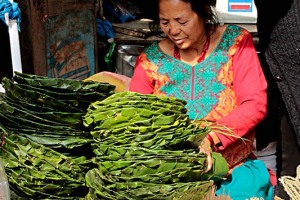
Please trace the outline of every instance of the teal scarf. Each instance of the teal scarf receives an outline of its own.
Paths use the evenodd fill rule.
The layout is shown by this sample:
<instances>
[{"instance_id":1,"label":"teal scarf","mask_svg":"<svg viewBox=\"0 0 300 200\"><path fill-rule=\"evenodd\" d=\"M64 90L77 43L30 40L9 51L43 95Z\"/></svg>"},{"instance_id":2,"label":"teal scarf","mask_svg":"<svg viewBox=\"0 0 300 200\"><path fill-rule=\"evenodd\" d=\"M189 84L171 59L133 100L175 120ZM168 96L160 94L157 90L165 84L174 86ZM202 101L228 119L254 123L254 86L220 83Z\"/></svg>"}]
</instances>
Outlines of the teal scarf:
<instances>
[{"instance_id":1,"label":"teal scarf","mask_svg":"<svg viewBox=\"0 0 300 200\"><path fill-rule=\"evenodd\" d=\"M8 13L9 17L9 19L16 19L17 21L18 27L19 32L20 30L21 16L21 12L19 8L17 3L13 2L12 4L9 0L0 0L0 18L6 25L5 17L5 13Z\"/></svg>"},{"instance_id":2,"label":"teal scarf","mask_svg":"<svg viewBox=\"0 0 300 200\"><path fill-rule=\"evenodd\" d=\"M224 195L230 196L231 200L250 200L254 199L273 200L273 186L271 185L269 173L265 165L262 161L258 160L247 160L244 164L234 169L232 173L227 180L223 181L218 189L217 188L216 194L217 196Z\"/></svg>"}]
</instances>

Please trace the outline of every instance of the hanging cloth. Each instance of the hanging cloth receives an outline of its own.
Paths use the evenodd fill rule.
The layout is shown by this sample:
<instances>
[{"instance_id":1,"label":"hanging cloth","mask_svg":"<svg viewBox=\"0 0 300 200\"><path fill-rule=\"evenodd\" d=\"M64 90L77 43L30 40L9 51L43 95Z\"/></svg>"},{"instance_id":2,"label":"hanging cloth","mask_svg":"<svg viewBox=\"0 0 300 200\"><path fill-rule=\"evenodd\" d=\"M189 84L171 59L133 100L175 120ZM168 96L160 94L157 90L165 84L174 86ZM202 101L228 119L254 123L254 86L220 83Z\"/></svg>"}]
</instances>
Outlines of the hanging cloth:
<instances>
[{"instance_id":1,"label":"hanging cloth","mask_svg":"<svg viewBox=\"0 0 300 200\"><path fill-rule=\"evenodd\" d=\"M5 13L8 13L9 19L15 19L17 22L18 27L18 31L20 31L21 16L21 12L19 8L17 3L13 2L11 2L8 0L0 0L0 17L2 21L6 24L7 24L5 18Z\"/></svg>"}]
</instances>

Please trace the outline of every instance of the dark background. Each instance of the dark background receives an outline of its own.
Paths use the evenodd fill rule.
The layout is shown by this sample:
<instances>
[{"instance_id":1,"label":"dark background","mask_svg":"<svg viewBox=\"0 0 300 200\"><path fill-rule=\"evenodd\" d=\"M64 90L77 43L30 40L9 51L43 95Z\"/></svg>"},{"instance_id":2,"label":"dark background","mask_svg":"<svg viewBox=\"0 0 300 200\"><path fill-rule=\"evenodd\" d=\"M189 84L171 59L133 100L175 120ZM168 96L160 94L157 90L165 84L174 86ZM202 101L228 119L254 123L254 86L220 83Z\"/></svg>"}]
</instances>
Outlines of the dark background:
<instances>
[{"instance_id":1,"label":"dark background","mask_svg":"<svg viewBox=\"0 0 300 200\"><path fill-rule=\"evenodd\" d=\"M7 77L11 78L13 73L12 70L12 63L11 59L10 46L9 37L8 28L5 23L1 20L0 21L0 79L2 80L3 77Z\"/></svg>"}]
</instances>

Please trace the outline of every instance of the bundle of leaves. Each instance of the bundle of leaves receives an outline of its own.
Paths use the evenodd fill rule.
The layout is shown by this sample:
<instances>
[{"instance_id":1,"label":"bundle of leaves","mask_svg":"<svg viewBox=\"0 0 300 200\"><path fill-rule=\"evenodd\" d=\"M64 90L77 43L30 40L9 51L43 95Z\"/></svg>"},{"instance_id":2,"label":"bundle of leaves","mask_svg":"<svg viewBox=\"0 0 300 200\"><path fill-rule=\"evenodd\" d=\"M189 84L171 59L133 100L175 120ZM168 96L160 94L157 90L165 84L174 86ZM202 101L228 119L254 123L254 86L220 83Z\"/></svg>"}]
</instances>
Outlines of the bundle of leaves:
<instances>
[{"instance_id":1,"label":"bundle of leaves","mask_svg":"<svg viewBox=\"0 0 300 200\"><path fill-rule=\"evenodd\" d=\"M213 170L209 172L205 172L206 166L206 155L198 152L197 147L202 140L210 130L210 128L194 122L189 119L185 107L186 102L175 98L151 95L147 95L131 92L123 92L114 94L103 100L92 103L89 107L86 114L83 118L85 126L89 128L94 138L95 142L92 144L98 165L98 167L89 171L86 176L87 185L90 187L90 191L86 199L163 199L202 199L207 195L209 190L213 187L214 181L219 180L227 174L228 170L227 164L224 158L218 153L213 153L214 164Z\"/></svg>"},{"instance_id":2,"label":"bundle of leaves","mask_svg":"<svg viewBox=\"0 0 300 200\"><path fill-rule=\"evenodd\" d=\"M112 94L115 86L109 84L90 81L73 80L58 78L52 78L15 72L12 81L6 77L2 79L2 85L5 90L4 94L0 100L0 119L2 128L8 133L12 132L28 138L38 143L53 148L71 149L89 144L91 140L89 132L82 124L82 117L85 113L88 106L94 101L104 99Z\"/></svg>"},{"instance_id":3,"label":"bundle of leaves","mask_svg":"<svg viewBox=\"0 0 300 200\"><path fill-rule=\"evenodd\" d=\"M85 186L85 173L90 169L92 162L83 156L75 158L71 158L49 148L34 142L26 138L16 134L10 133L9 135L3 134L1 141L2 144L1 149L1 160L5 168L11 189L19 198L40 199L72 199L82 197L86 194L88 189Z\"/></svg>"},{"instance_id":4,"label":"bundle of leaves","mask_svg":"<svg viewBox=\"0 0 300 200\"><path fill-rule=\"evenodd\" d=\"M82 117L86 112L87 107L94 101L104 99L114 93L115 86L109 84L90 81L72 80L57 78L51 78L15 72L13 79L3 78L1 83L6 92L1 94L0 103L0 126L2 138L1 142L0 157L4 163L11 189L15 194L21 198L48 199L72 199L86 196L88 190L85 184L85 175L88 170L94 168L93 159L94 154L91 148L91 143L93 139L87 128L83 126Z\"/></svg>"}]
</instances>

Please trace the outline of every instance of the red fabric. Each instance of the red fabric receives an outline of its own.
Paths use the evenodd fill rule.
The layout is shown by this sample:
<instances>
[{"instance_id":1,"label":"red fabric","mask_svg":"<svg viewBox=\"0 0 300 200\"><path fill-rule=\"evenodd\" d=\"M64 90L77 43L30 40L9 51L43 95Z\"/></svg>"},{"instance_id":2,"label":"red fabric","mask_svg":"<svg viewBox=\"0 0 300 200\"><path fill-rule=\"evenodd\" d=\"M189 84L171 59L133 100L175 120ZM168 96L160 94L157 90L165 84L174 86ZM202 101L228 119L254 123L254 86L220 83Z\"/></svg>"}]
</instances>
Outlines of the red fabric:
<instances>
[{"instance_id":1,"label":"red fabric","mask_svg":"<svg viewBox=\"0 0 300 200\"><path fill-rule=\"evenodd\" d=\"M214 147L214 141L211 135L209 134L207 134L206 137L208 139L210 143L211 148L213 145Z\"/></svg>"},{"instance_id":2,"label":"red fabric","mask_svg":"<svg viewBox=\"0 0 300 200\"><path fill-rule=\"evenodd\" d=\"M138 92L142 94L152 94L154 91L154 87L155 83L152 83L147 75L145 70L142 65L143 65L143 61L141 61L141 56L139 56L136 62L134 70L134 73L131 79L129 90L130 91Z\"/></svg>"},{"instance_id":3,"label":"red fabric","mask_svg":"<svg viewBox=\"0 0 300 200\"><path fill-rule=\"evenodd\" d=\"M266 113L267 98L266 93L267 85L250 33L244 30L240 35L235 38L235 44L230 47L228 52L227 52L229 60L225 66L233 70L224 71L226 77L233 77L232 83L234 92L235 102L234 108L228 113L224 113L223 116L217 117L213 114L220 114L221 112L217 110L211 115L206 118L208 120L212 117L217 125L222 125L231 129L237 137L234 137L223 134L217 134L222 144L216 151L220 152L226 159L230 168L241 162L251 154L253 150L253 143L255 135L254 129L257 124L265 117ZM147 58L145 54L142 54L137 61L134 74L132 78L129 90L139 92L144 94L155 93L159 89L160 85L164 80L159 77L159 74L152 72L157 70L159 66L154 66ZM246 138L247 142L236 138L238 137ZM151 74L151 79L147 76ZM221 80L227 81L226 78ZM216 129L214 132L218 132Z\"/></svg>"},{"instance_id":4,"label":"red fabric","mask_svg":"<svg viewBox=\"0 0 300 200\"><path fill-rule=\"evenodd\" d=\"M234 53L232 53L233 76L234 78L233 83L237 101L237 106L231 113L217 121L216 124L223 125L232 129L237 136L244 137L248 132L254 131L254 127L265 117L266 113L267 98L266 93L267 84L252 40L251 34L245 34L244 37L237 46L237 48L233 47ZM145 64L143 59L142 61L143 56L140 56L136 63L134 74L132 78L129 90L145 94L154 93L155 82L151 82L146 73ZM225 149L237 140L235 137L230 137L223 134L217 134L222 144L222 145L218 147L221 151Z\"/></svg>"},{"instance_id":5,"label":"red fabric","mask_svg":"<svg viewBox=\"0 0 300 200\"><path fill-rule=\"evenodd\" d=\"M273 186L277 185L277 177L275 173L270 169L268 167L268 171L270 175L270 181L272 185Z\"/></svg>"},{"instance_id":6,"label":"red fabric","mask_svg":"<svg viewBox=\"0 0 300 200\"><path fill-rule=\"evenodd\" d=\"M232 112L215 122L217 123L233 129L235 134L241 137L245 137L246 134L254 130L255 126L266 116L267 106L267 95L266 91L267 87L267 83L262 70L256 51L253 44L252 38L250 34L247 34L241 42L240 46L236 52L233 57L233 74L234 80L233 82L237 99L237 106ZM225 149L237 139L221 134L217 134L223 145L218 149Z\"/></svg>"}]
</instances>

